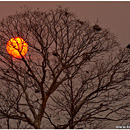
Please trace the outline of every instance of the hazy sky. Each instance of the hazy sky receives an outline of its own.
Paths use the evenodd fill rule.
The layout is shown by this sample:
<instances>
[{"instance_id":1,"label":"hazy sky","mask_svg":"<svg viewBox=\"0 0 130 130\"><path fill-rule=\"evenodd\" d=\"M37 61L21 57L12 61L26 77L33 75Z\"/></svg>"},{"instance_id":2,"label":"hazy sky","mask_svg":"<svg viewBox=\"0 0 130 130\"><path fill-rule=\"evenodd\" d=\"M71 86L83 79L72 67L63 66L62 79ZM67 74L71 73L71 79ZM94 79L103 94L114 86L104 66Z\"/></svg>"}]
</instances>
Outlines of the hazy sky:
<instances>
[{"instance_id":1,"label":"hazy sky","mask_svg":"<svg viewBox=\"0 0 130 130\"><path fill-rule=\"evenodd\" d=\"M27 5L25 6L31 7L35 9L38 8L43 11L44 11L48 10L52 8L56 8L57 5L61 5L64 7L69 7L70 11L74 13L78 17L82 19L83 20L89 20L91 23L92 25L98 18L101 27L106 28L107 28L116 35L117 35L118 40L121 44L124 47L130 44L130 2L86 2L88 1L80 2L71 2L47 2L43 1L37 2L17 2L19 1L13 2L4 2L0 1L0 20L6 16L15 14L16 11L20 11L22 6ZM115 127L115 124L112 126Z\"/></svg>"},{"instance_id":2,"label":"hazy sky","mask_svg":"<svg viewBox=\"0 0 130 130\"><path fill-rule=\"evenodd\" d=\"M48 2L42 1L38 2L32 1L34 2L2 2L1 0L0 5L0 20L4 17L10 15L15 14L16 11L20 11L21 10L21 6L27 5L28 7L37 8L37 7L41 10L45 11L51 8L56 8L57 5L61 5L64 7L69 7L71 11L77 15L77 17L81 18L82 19L87 19L93 24L98 18L99 20L100 26L107 28L109 28L111 32L118 36L118 39L121 44L125 46L130 43L130 2L89 2L86 1L82 2L74 1L76 2L70 1L72 2L59 2L61 1L55 2Z\"/></svg>"}]
</instances>

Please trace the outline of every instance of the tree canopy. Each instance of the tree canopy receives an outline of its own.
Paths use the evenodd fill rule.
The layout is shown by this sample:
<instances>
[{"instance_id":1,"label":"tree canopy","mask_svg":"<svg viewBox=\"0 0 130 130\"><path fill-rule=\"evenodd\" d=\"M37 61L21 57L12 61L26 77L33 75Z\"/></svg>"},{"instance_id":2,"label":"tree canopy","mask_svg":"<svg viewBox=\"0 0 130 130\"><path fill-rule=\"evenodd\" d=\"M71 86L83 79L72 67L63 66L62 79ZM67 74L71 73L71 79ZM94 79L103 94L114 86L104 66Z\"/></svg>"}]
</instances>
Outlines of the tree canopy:
<instances>
[{"instance_id":1,"label":"tree canopy","mask_svg":"<svg viewBox=\"0 0 130 130\"><path fill-rule=\"evenodd\" d=\"M58 8L43 12L39 10L32 10L28 8L20 12L5 18L0 22L0 98L0 122L1 128L77 128L108 128L107 125L114 122L123 123L127 124L130 117L129 111L130 109L129 95L130 93L129 89L130 87L129 83L130 77L129 52L129 48L121 48L115 36L109 30L99 26L98 23L92 26L88 20L84 21L80 20L66 8L58 7ZM22 37L28 44L28 53L20 59L13 57L6 52L6 43L13 37Z\"/></svg>"}]
</instances>

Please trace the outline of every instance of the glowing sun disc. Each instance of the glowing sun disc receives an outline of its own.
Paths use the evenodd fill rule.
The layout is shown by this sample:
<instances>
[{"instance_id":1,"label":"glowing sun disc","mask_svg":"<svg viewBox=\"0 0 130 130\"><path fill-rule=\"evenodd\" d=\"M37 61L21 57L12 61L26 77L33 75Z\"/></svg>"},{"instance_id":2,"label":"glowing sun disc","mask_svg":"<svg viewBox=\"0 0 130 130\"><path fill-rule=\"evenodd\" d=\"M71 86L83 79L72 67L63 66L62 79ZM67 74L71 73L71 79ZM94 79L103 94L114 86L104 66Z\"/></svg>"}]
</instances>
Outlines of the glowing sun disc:
<instances>
[{"instance_id":1,"label":"glowing sun disc","mask_svg":"<svg viewBox=\"0 0 130 130\"><path fill-rule=\"evenodd\" d=\"M12 38L7 42L6 49L9 54L16 58L22 58L23 55L24 57L28 50L28 44L20 37L14 37L16 38Z\"/></svg>"}]
</instances>

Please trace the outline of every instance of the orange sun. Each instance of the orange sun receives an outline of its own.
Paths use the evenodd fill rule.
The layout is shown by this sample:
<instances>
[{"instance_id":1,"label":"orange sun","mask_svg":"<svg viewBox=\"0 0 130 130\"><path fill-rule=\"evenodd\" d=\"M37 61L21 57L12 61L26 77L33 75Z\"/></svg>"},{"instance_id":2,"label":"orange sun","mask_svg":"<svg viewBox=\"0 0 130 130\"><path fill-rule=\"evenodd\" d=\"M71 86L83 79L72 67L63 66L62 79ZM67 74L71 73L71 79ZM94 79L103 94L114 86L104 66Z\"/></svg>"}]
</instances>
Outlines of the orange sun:
<instances>
[{"instance_id":1,"label":"orange sun","mask_svg":"<svg viewBox=\"0 0 130 130\"><path fill-rule=\"evenodd\" d=\"M20 37L14 37L16 38L11 38L7 43L6 48L8 53L14 57L17 58L22 58L22 56L23 56L27 53L28 49L28 44Z\"/></svg>"}]
</instances>

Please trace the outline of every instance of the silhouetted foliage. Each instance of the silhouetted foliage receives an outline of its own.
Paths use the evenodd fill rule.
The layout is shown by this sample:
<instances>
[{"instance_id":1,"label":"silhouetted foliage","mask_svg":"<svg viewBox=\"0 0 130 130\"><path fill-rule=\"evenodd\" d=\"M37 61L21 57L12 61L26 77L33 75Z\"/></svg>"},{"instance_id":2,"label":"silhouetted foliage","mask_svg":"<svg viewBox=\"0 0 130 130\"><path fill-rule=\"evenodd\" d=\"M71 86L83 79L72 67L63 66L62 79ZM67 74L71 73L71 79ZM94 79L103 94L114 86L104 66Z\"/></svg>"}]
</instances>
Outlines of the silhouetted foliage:
<instances>
[{"instance_id":1,"label":"silhouetted foliage","mask_svg":"<svg viewBox=\"0 0 130 130\"><path fill-rule=\"evenodd\" d=\"M1 21L0 26L0 87L0 122L1 128L70 128L108 128L107 125L115 121L119 123L123 122L128 123L130 116L130 105L129 98L130 90L129 92L130 84L129 86L130 77L129 50L125 48L124 49L120 48L115 36L106 29L97 25L92 25L87 21L82 21L76 18L75 15L65 8L58 7L57 9L46 12L35 10L26 9L21 12L11 16L7 17ZM14 58L9 55L6 50L6 44L11 37L22 37L28 44L28 53L21 59Z\"/></svg>"}]
</instances>

